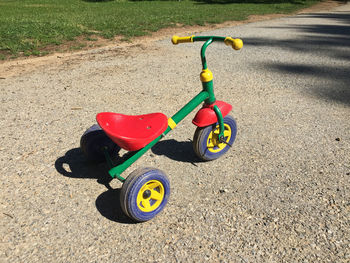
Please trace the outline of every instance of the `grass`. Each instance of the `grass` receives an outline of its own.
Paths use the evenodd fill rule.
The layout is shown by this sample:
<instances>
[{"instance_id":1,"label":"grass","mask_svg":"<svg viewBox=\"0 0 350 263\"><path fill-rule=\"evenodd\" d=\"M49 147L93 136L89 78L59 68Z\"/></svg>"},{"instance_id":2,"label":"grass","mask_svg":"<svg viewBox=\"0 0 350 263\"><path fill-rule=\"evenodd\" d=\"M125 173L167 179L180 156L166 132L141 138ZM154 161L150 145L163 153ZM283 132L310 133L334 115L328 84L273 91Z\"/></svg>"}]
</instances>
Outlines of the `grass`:
<instances>
[{"instance_id":1,"label":"grass","mask_svg":"<svg viewBox=\"0 0 350 263\"><path fill-rule=\"evenodd\" d=\"M75 41L78 36L84 36L84 39L96 39L96 36L111 38L118 35L126 39L147 34L165 27L170 27L178 25L201 25L224 22L230 20L245 20L250 14L289 13L317 2L317 0L306 0L297 3L269 1L265 3L240 3L218 4L186 0L178 1L123 1L61 0L0 0L0 60L23 55L42 55L48 52L47 46L58 46L69 41ZM78 48L85 45L76 42L73 46Z\"/></svg>"}]
</instances>

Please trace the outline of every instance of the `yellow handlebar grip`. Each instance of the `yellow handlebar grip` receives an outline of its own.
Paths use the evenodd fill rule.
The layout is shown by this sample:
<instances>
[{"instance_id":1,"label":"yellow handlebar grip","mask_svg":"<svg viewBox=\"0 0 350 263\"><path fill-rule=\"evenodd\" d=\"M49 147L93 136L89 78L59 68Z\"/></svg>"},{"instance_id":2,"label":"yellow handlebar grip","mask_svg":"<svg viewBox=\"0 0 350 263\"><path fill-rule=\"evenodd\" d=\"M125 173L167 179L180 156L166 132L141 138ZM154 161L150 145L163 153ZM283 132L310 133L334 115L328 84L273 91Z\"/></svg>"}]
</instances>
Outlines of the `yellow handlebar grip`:
<instances>
[{"instance_id":1,"label":"yellow handlebar grip","mask_svg":"<svg viewBox=\"0 0 350 263\"><path fill-rule=\"evenodd\" d=\"M227 37L224 41L225 44L227 45L231 45L233 49L238 50L240 50L243 46L243 42L242 40L237 38L238 39L234 39L230 37Z\"/></svg>"},{"instance_id":2,"label":"yellow handlebar grip","mask_svg":"<svg viewBox=\"0 0 350 263\"><path fill-rule=\"evenodd\" d=\"M193 42L193 39L194 35L192 36L183 37L179 37L175 35L174 35L171 40L174 45L181 43L192 42Z\"/></svg>"}]
</instances>

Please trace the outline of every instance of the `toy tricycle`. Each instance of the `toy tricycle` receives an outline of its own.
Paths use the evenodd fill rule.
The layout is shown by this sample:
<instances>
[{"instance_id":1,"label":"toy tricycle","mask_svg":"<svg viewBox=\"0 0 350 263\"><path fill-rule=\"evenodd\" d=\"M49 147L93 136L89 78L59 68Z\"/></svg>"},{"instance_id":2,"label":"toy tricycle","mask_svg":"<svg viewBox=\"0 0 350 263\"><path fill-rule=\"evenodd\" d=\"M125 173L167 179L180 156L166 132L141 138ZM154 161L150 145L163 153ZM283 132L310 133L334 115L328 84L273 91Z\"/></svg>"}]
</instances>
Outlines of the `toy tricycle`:
<instances>
[{"instance_id":1,"label":"toy tricycle","mask_svg":"<svg viewBox=\"0 0 350 263\"><path fill-rule=\"evenodd\" d=\"M172 44L190 42L205 41L201 49L202 70L200 76L203 90L170 118L162 113L155 113L132 116L109 112L98 113L96 117L98 123L88 129L81 138L81 148L88 160L99 161L106 160L110 168L109 174L112 178L116 178L123 183L120 199L121 207L124 213L132 219L139 222L150 220L163 210L166 204L170 194L169 180L163 171L153 168L143 168L134 170L126 179L120 175L148 150L172 130L191 112L204 101L203 107L197 112L192 122L197 128L194 134L193 143L193 150L199 158L206 161L217 159L229 150L235 139L237 130L235 120L228 114L233 107L225 102L216 100L213 88L213 74L207 67L205 52L208 46L214 42L223 42L237 50L241 49L243 45L242 40L229 37L209 36L192 36L184 37L172 36ZM112 157L117 155L121 147L129 152L128 158L114 167Z\"/></svg>"}]
</instances>

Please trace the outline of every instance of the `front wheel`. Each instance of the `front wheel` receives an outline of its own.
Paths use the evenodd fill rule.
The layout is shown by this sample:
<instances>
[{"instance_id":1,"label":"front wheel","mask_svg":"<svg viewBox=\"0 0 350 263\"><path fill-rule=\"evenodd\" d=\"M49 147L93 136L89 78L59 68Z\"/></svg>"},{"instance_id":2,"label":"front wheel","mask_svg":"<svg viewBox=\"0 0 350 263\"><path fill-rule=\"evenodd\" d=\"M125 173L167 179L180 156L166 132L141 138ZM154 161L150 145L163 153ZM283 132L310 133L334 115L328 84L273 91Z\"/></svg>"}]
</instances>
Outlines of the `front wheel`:
<instances>
[{"instance_id":1,"label":"front wheel","mask_svg":"<svg viewBox=\"0 0 350 263\"><path fill-rule=\"evenodd\" d=\"M219 127L219 123L204 127L198 127L195 132L193 142L193 148L197 156L201 159L207 161L216 159L220 157L228 151L230 147L234 142L237 132L237 127L236 122L232 116L228 115L224 118L224 142L219 142L219 134L220 130Z\"/></svg>"},{"instance_id":2,"label":"front wheel","mask_svg":"<svg viewBox=\"0 0 350 263\"><path fill-rule=\"evenodd\" d=\"M125 214L135 221L140 222L146 221L151 219L161 212L167 203L170 193L170 183L165 173L158 169L152 168L140 168L131 173L127 178L122 187L120 198L121 208Z\"/></svg>"}]
</instances>

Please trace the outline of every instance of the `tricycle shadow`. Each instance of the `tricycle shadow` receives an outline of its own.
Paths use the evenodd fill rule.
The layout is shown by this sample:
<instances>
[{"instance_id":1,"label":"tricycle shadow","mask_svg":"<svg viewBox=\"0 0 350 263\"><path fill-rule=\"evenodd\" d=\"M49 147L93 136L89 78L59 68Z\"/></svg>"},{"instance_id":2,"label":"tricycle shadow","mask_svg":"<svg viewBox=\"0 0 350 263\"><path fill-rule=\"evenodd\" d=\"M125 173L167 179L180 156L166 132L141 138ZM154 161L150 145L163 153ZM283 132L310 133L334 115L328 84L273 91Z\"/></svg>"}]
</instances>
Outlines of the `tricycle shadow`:
<instances>
[{"instance_id":1,"label":"tricycle shadow","mask_svg":"<svg viewBox=\"0 0 350 263\"><path fill-rule=\"evenodd\" d=\"M133 224L134 222L123 214L120 204L120 188L113 189L109 184L112 179L108 173L108 166L104 163L98 164L90 163L86 160L80 148L75 148L66 152L64 156L58 158L55 163L55 167L58 172L64 176L72 178L78 178L97 179L98 183L105 185L108 190L102 193L96 200L95 204L97 209L101 215L110 220L116 222L127 224Z\"/></svg>"},{"instance_id":2,"label":"tricycle shadow","mask_svg":"<svg viewBox=\"0 0 350 263\"><path fill-rule=\"evenodd\" d=\"M71 178L84 179L97 179L97 182L106 186L107 190L98 196L95 202L96 208L102 216L112 221L125 224L132 224L136 223L128 217L124 215L120 205L120 196L121 188L114 189L109 185L112 179L108 173L109 169L107 163L99 163L99 164L88 162L85 157L80 148L74 148L67 151L64 156L59 157L55 162L55 167L57 171L64 176ZM194 164L201 161L197 158L192 148L192 142L190 141L179 142L173 139L158 142L152 149L152 152L157 155L163 155L173 160L183 162L188 162ZM122 156L118 156L113 160L116 164L120 163L132 153L127 152Z\"/></svg>"},{"instance_id":3,"label":"tricycle shadow","mask_svg":"<svg viewBox=\"0 0 350 263\"><path fill-rule=\"evenodd\" d=\"M100 195L96 200L95 204L97 209L100 213L101 215L110 220L115 222L127 224L133 224L137 223L133 221L123 213L122 209L120 205L120 196L121 188L117 188L119 189L110 189Z\"/></svg>"},{"instance_id":4,"label":"tricycle shadow","mask_svg":"<svg viewBox=\"0 0 350 263\"><path fill-rule=\"evenodd\" d=\"M195 154L192 145L192 141L184 141L180 142L173 139L168 139L170 140L164 140L159 142L154 146L151 149L154 154L159 155L163 155L173 160L181 162L187 162L196 165L195 163L201 162L201 161Z\"/></svg>"},{"instance_id":5,"label":"tricycle shadow","mask_svg":"<svg viewBox=\"0 0 350 263\"><path fill-rule=\"evenodd\" d=\"M107 163L91 163L87 161L80 148L73 148L65 153L65 155L58 158L55 162L55 167L58 172L64 176L72 178L82 178L97 179L98 183L106 185L107 189L110 189L109 182L112 180L108 173L109 169ZM161 156L163 155L175 161L192 163L201 162L201 161L195 154L192 147L192 141L184 141L180 142L173 139L165 140L159 142L151 149L154 154ZM132 153L127 153L123 156L119 156L113 161L117 164L120 163Z\"/></svg>"},{"instance_id":6,"label":"tricycle shadow","mask_svg":"<svg viewBox=\"0 0 350 263\"><path fill-rule=\"evenodd\" d=\"M67 177L74 178L84 178L97 179L98 183L105 185L108 189L110 188L109 183L112 179L108 176L108 166L104 163L96 164L88 162L82 152L80 148L75 148L66 152L64 156L58 158L55 163L55 167L58 172L63 175Z\"/></svg>"}]
</instances>

